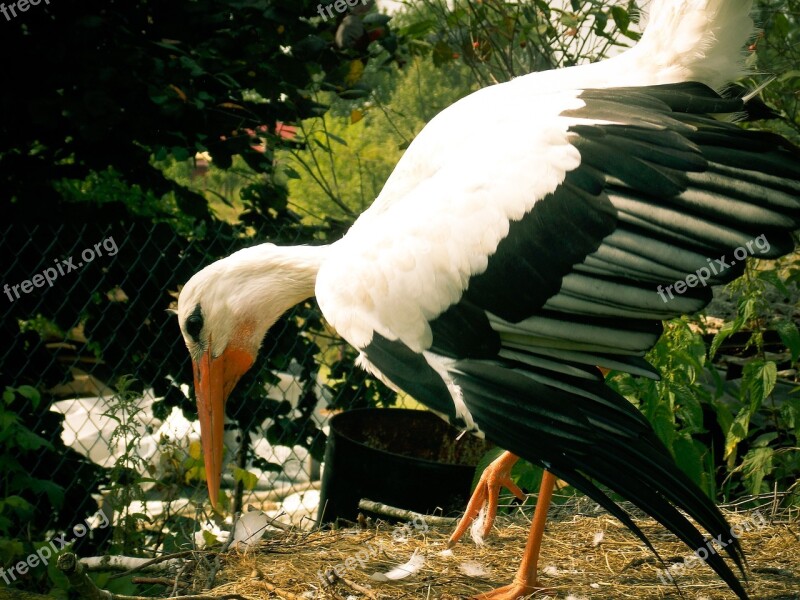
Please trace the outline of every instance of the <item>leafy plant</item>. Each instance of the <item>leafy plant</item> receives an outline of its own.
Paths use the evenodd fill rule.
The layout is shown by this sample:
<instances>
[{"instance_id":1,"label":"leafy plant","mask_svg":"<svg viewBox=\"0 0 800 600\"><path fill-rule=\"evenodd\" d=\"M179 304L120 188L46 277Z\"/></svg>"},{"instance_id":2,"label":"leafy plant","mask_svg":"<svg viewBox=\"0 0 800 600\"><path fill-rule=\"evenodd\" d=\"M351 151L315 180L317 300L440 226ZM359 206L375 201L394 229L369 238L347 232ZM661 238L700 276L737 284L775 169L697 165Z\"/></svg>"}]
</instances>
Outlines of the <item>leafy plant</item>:
<instances>
[{"instance_id":1,"label":"leafy plant","mask_svg":"<svg viewBox=\"0 0 800 600\"><path fill-rule=\"evenodd\" d=\"M481 87L504 81L532 72L573 65L602 58L615 46L624 46L640 37L635 26L639 18L633 2L617 3L606 0L573 0L566 6L542 0L520 3L501 0L476 1L462 0L447 4L431 0L421 0L411 10L406 25L398 30L399 35L408 39L409 48L413 52L431 56L436 65L462 60Z\"/></svg>"},{"instance_id":2,"label":"leafy plant","mask_svg":"<svg viewBox=\"0 0 800 600\"><path fill-rule=\"evenodd\" d=\"M715 403L716 395L709 391L708 380L716 377L716 373L710 365L703 340L689 318L681 318L665 323L665 332L646 358L661 372L661 381L634 377L628 374L617 374L609 380L610 385L640 409L652 424L656 433L685 472L712 497L716 494L713 448L704 442L708 432L705 423L705 413L709 410L717 410Z\"/></svg>"},{"instance_id":3,"label":"leafy plant","mask_svg":"<svg viewBox=\"0 0 800 600\"><path fill-rule=\"evenodd\" d=\"M123 376L116 382L116 392L111 398L103 415L117 423L107 443L110 450L122 446L122 451L108 474L107 502L116 512L113 542L121 554L129 555L138 553L145 544L145 537L142 533L142 525L150 523L151 519L145 514L131 512L131 506L134 501L144 503L145 497L141 484L152 480L140 474L146 472L146 460L139 455L139 447L142 436L143 426L140 417L144 409L140 405L141 395L131 389L133 381L131 377Z\"/></svg>"},{"instance_id":4,"label":"leafy plant","mask_svg":"<svg viewBox=\"0 0 800 600\"><path fill-rule=\"evenodd\" d=\"M44 495L54 507L60 508L64 499L64 489L51 481L42 479L32 475L20 462L20 456L39 452L45 449L53 451L53 446L46 440L30 429L20 417L21 406L29 405L36 410L41 402L41 396L37 389L31 386L24 385L16 388L5 387L0 404L0 564L5 565L12 563L14 559L25 555L32 547L29 542L16 537L17 523L30 521L35 515L36 507L33 501L34 497Z\"/></svg>"},{"instance_id":5,"label":"leafy plant","mask_svg":"<svg viewBox=\"0 0 800 600\"><path fill-rule=\"evenodd\" d=\"M743 277L730 284L731 293L739 296L736 317L721 328L712 341L709 355L714 356L728 339L739 333L747 334L741 350L750 358L743 368L738 390L739 407L726 431L724 453L730 479L741 478L740 484L750 495L771 491L773 486L783 490L788 489L795 481L800 468L800 398L798 386L785 394L785 389L796 383L796 372L786 369L797 366L800 355L800 333L790 315L783 315L775 309L775 298L788 299L795 297L800 276L800 261L795 254L758 269L750 263ZM786 350L778 353L768 351L766 338L771 331L777 333ZM776 394L779 378L779 360L787 375L794 378L785 380L784 393ZM772 485L765 484L770 478Z\"/></svg>"},{"instance_id":6,"label":"leafy plant","mask_svg":"<svg viewBox=\"0 0 800 600\"><path fill-rule=\"evenodd\" d=\"M798 282L798 258L791 256L776 263L758 267L749 262L745 275L727 286L727 294L736 298L736 314L722 324L713 336L702 336L707 323L701 319L685 317L665 323L665 333L647 358L663 375L659 383L618 373L609 382L643 411L682 469L712 497L728 500L747 494L759 494L773 489L788 490L793 486L800 468L800 427L800 398L797 386L787 394L786 389L795 383L797 360L800 355L800 334L795 323L775 310L775 298L796 297L797 290L789 290ZM718 367L711 360L720 358L721 349L735 336L738 340L726 353L736 354ZM779 375L778 361L788 376L780 399L776 393ZM765 341L772 331L774 340L770 342L771 353Z\"/></svg>"}]
</instances>

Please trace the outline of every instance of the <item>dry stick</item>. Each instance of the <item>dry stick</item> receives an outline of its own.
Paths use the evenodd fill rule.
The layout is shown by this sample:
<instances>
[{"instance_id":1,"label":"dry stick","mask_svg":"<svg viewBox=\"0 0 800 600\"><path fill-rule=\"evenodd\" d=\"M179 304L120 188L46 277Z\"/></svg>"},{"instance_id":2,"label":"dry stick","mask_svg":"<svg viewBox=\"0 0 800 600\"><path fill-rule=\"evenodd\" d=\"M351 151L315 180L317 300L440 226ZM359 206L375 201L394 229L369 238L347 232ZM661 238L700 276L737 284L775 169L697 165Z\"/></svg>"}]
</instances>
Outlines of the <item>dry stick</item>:
<instances>
[{"instance_id":1,"label":"dry stick","mask_svg":"<svg viewBox=\"0 0 800 600\"><path fill-rule=\"evenodd\" d=\"M218 571L221 569L220 555L226 553L229 549L234 540L234 535L236 526L241 515L238 511L234 515L229 537L224 543L220 552L215 557L210 569L206 584L206 589L213 589Z\"/></svg>"},{"instance_id":2,"label":"dry stick","mask_svg":"<svg viewBox=\"0 0 800 600\"><path fill-rule=\"evenodd\" d=\"M377 595L373 591L350 580L344 577L336 575L335 572L333 574L335 578L341 581L349 587L373 600L379 600Z\"/></svg>"},{"instance_id":3,"label":"dry stick","mask_svg":"<svg viewBox=\"0 0 800 600\"><path fill-rule=\"evenodd\" d=\"M286 590L284 590L269 582L265 580L256 580L253 582L257 585L262 586L268 591L276 594L280 596L285 600L304 600L304 598ZM180 598L183 600L184 596Z\"/></svg>"},{"instance_id":4,"label":"dry stick","mask_svg":"<svg viewBox=\"0 0 800 600\"><path fill-rule=\"evenodd\" d=\"M152 571L157 569L152 568L157 564L186 556L192 555L195 551L183 551L158 557L148 560L130 557L109 556L85 558L80 561L88 570L104 570L116 568L124 568L128 570L111 576L109 580L124 577L138 571L145 570ZM138 564L135 564L139 561L143 561Z\"/></svg>"},{"instance_id":5,"label":"dry stick","mask_svg":"<svg viewBox=\"0 0 800 600\"><path fill-rule=\"evenodd\" d=\"M71 586L84 600L158 600L151 597L121 595L99 589L88 576L85 567L78 560L74 553L68 552L58 556L57 567L67 578ZM231 594L222 596L200 595L191 595L181 596L181 600L249 600L244 596L237 594Z\"/></svg>"},{"instance_id":6,"label":"dry stick","mask_svg":"<svg viewBox=\"0 0 800 600\"><path fill-rule=\"evenodd\" d=\"M113 596L110 592L99 589L88 576L85 568L77 559L76 555L70 552L59 555L57 562L57 568L67 577L71 588L75 590L81 597L87 600L112 600Z\"/></svg>"},{"instance_id":7,"label":"dry stick","mask_svg":"<svg viewBox=\"0 0 800 600\"><path fill-rule=\"evenodd\" d=\"M173 581L173 579L165 577L133 577L131 581L135 584L148 585L159 585L167 587L173 587L174 583L177 588L177 582ZM189 586L185 582L181 582L183 587ZM172 595L176 595L174 589Z\"/></svg>"},{"instance_id":8,"label":"dry stick","mask_svg":"<svg viewBox=\"0 0 800 600\"><path fill-rule=\"evenodd\" d=\"M445 517L431 516L404 509L394 507L381 503L362 498L359 502L358 507L363 510L390 517L410 521L416 521L420 520L431 526L437 526L450 527L458 523L458 519Z\"/></svg>"},{"instance_id":9,"label":"dry stick","mask_svg":"<svg viewBox=\"0 0 800 600\"><path fill-rule=\"evenodd\" d=\"M173 597L177 596L177 594L179 583L183 583L185 587L188 587L186 583L179 581L185 571L188 565L184 564L178 571L175 577L174 582L170 596Z\"/></svg>"}]
</instances>

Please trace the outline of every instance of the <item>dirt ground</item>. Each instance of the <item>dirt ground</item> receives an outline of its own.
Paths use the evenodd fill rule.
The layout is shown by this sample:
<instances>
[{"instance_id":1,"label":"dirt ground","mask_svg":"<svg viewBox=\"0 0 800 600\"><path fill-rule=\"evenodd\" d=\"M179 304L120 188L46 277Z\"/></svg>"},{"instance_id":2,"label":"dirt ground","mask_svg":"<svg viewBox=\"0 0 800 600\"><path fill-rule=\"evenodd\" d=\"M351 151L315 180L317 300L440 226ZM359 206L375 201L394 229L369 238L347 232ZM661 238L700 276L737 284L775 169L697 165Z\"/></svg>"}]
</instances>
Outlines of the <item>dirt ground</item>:
<instances>
[{"instance_id":1,"label":"dirt ground","mask_svg":"<svg viewBox=\"0 0 800 600\"><path fill-rule=\"evenodd\" d=\"M404 527L379 521L364 521L361 527L325 531L268 533L258 546L242 552L231 550L224 557L212 595L238 594L250 598L361 600L427 599L454 600L480 593L511 581L518 566L530 522L531 506L501 517L483 547L466 538L449 553L442 553L451 528L429 527L420 522ZM736 597L702 561L687 559L693 553L652 520L643 518L636 521L664 559L663 565L630 531L583 497L552 508L545 535L540 564L540 582L551 590L530 597L543 600L622 599L659 599L728 600ZM800 514L774 510L768 501L758 509L745 512L725 512L747 555L749 590L753 600L800 600ZM422 565L419 571L399 581L381 583L370 577L408 562L414 554ZM333 583L323 583L328 571Z\"/></svg>"}]
</instances>

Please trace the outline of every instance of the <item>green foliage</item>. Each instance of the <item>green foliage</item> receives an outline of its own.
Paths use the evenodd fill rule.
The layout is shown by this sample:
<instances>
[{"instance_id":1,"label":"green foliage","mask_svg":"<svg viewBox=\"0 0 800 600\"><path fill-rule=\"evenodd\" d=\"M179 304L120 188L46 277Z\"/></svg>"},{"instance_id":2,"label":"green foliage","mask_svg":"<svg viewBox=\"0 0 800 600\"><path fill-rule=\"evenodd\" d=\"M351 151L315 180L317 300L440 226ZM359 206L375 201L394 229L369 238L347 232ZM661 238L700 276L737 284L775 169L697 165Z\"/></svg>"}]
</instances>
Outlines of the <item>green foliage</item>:
<instances>
[{"instance_id":1,"label":"green foliage","mask_svg":"<svg viewBox=\"0 0 800 600\"><path fill-rule=\"evenodd\" d=\"M541 467L536 466L525 460L518 460L511 469L511 479L525 494L537 494L540 488L544 471ZM493 448L485 453L478 462L471 486L474 491L485 469L505 451L500 448ZM536 505L536 496L529 496L522 503L509 491L504 488L500 493L499 505L501 509L510 512L515 505ZM557 504L562 504L566 502L573 496L579 493L576 489L568 485L558 488L558 493L553 496L552 503ZM566 483L560 480L561 485Z\"/></svg>"},{"instance_id":2,"label":"green foliage","mask_svg":"<svg viewBox=\"0 0 800 600\"><path fill-rule=\"evenodd\" d=\"M730 284L731 292L739 296L736 317L719 331L712 342L712 354L731 336L741 333L747 334L744 349L750 357L743 369L738 391L739 407L726 433L724 452L731 478L743 477L741 484L748 493L756 494L770 491L774 485L783 490L787 489L796 481L800 466L800 440L797 425L800 414L800 396L796 387L787 394L784 390L797 380L786 380L780 395L776 388L779 378L778 360L786 367L797 367L797 360L800 355L800 336L791 314L783 315L773 307L776 299L787 299L796 297L800 275L800 258L795 254L757 269L750 263L744 277ZM778 354L767 350L767 338L771 332L777 333L786 350Z\"/></svg>"},{"instance_id":3,"label":"green foliage","mask_svg":"<svg viewBox=\"0 0 800 600\"><path fill-rule=\"evenodd\" d=\"M74 357L68 362L45 345L69 346L93 357L92 375L112 385L119 373L136 373L137 382L124 382L110 414L117 414L126 457L111 474L112 493L123 515L115 543L122 551L138 552L175 548L190 541L171 532L193 531L189 524L171 521L154 536L146 517L125 511L141 490L134 449L135 398L147 387L164 400L153 408L162 415L177 405L191 418L196 409L175 384L192 383L188 360L175 320L164 313L179 286L204 265L258 239L290 244L329 237L331 229L305 226L289 208L284 182L273 169L275 151L299 145L279 131L281 124L297 122L328 110L314 98L358 97L369 91L352 68L357 63L368 67L377 55L389 66L396 41L385 19L373 43L342 47L334 41L339 22L316 18L316 2L209 0L163 4L144 0L112 5L91 0L78 6L48 5L6 24L0 42L3 55L16 57L5 70L7 93L0 102L6 115L17 115L0 123L0 171L5 219L16 224L2 236L16 256L3 279L19 282L60 256L67 256L112 233L120 245L118 256L64 286L7 308L1 326L8 343L0 374L12 386L34 383L44 390L73 380ZM307 446L318 457L325 435L306 424L317 400L309 391L317 369L310 366L316 351L312 336L301 336L301 326L322 330L317 308L308 306L287 316L283 339L272 342L228 406L241 428L250 433L257 418L276 417L268 435L278 444ZM54 447L37 454L16 448L8 453L36 483L48 464L77 466L52 473L53 481L67 480L65 510L59 512L33 483L21 497L36 509L26 545L37 539L41 529L64 528L90 505L102 477L98 468L60 443L61 416L49 410L55 396L46 393L38 411L17 412L22 427L49 435ZM274 378L270 371L300 364L305 381L301 406L290 416L264 401L264 384ZM167 500L189 481L201 483L204 476L193 457L179 460L166 447L161 458L177 464L168 481L152 481ZM213 165L205 177L193 179L197 152L208 152ZM10 492L2 514L23 508ZM58 223L51 228L38 226L43 219ZM12 537L24 527L15 518Z\"/></svg>"},{"instance_id":4,"label":"green foliage","mask_svg":"<svg viewBox=\"0 0 800 600\"><path fill-rule=\"evenodd\" d=\"M338 101L333 103L331 111L322 118L305 120L301 125L299 140L307 142L300 148L278 154L279 162L288 181L291 207L304 216L307 223L318 223L326 219L335 219L349 224L373 202L410 142L434 115L474 89L467 70L459 65L436 66L430 61L415 57L403 69L388 73L369 68L363 77L375 91L369 97L356 101Z\"/></svg>"},{"instance_id":5,"label":"green foliage","mask_svg":"<svg viewBox=\"0 0 800 600\"><path fill-rule=\"evenodd\" d=\"M581 2L571 11L548 7L548 3L484 2L460 1L451 6L430 0L421 0L397 17L402 50L410 55L398 69L386 69L378 59L366 65L354 59L348 74L371 91L357 99L336 99L324 94L314 97L319 104L331 104L330 113L302 121L298 139L303 144L276 155L290 192L289 205L311 224L334 218L346 225L371 204L412 139L434 115L462 97L483 86L534 71L594 60L604 55L624 37L638 38L633 28L638 18L631 8L605 0Z\"/></svg>"},{"instance_id":6,"label":"green foliage","mask_svg":"<svg viewBox=\"0 0 800 600\"><path fill-rule=\"evenodd\" d=\"M693 330L688 317L666 322L664 334L646 358L661 372L661 381L656 381L620 373L609 380L610 385L640 409L651 423L656 433L682 468L708 495L713 497L716 493L713 450L700 440L706 432L704 421L704 407L723 410L716 406L714 397L703 384L707 377L706 370L710 365L706 357L706 349L701 336Z\"/></svg>"},{"instance_id":7,"label":"green foliage","mask_svg":"<svg viewBox=\"0 0 800 600\"><path fill-rule=\"evenodd\" d=\"M776 77L760 94L768 104L776 109L783 119L770 122L768 126L800 145L800 97L797 90L800 82L800 0L759 0L755 3L756 9L756 21L760 30L751 47L752 54L748 64L758 73ZM747 82L755 88L756 80Z\"/></svg>"},{"instance_id":8,"label":"green foliage","mask_svg":"<svg viewBox=\"0 0 800 600\"><path fill-rule=\"evenodd\" d=\"M642 409L683 470L712 497L728 500L747 494L765 493L773 489L788 490L795 484L800 467L799 433L800 399L795 388L789 393L785 390L795 383L795 370L800 350L800 336L790 316L784 316L774 309L775 298L796 297L799 265L797 256L790 256L780 261L756 267L750 263L745 275L728 286L727 293L737 298L735 315L721 326L708 344L701 334L703 322L686 318L665 323L665 334L647 358L662 374L662 381L655 382L617 373L610 383ZM743 363L740 379L726 382L711 362L735 336L736 341L725 354L734 353L736 362L727 364L730 379L732 366ZM776 386L780 380L778 360L789 379L784 381L781 393L777 394ZM766 350L768 337L777 340L770 343L772 352ZM776 348L782 342L784 349Z\"/></svg>"},{"instance_id":9,"label":"green foliage","mask_svg":"<svg viewBox=\"0 0 800 600\"><path fill-rule=\"evenodd\" d=\"M332 360L327 361L330 367L325 386L330 393L329 409L352 409L374 407L390 407L396 402L396 394L384 385L373 378L364 370L355 365L358 352L347 344L338 344L328 351L328 356L335 355Z\"/></svg>"},{"instance_id":10,"label":"green foliage","mask_svg":"<svg viewBox=\"0 0 800 600\"><path fill-rule=\"evenodd\" d=\"M1 99L3 115L20 115L0 123L0 170L6 197L17 215L31 217L43 206L60 210L60 191L55 183L63 179L78 181L112 167L129 183L159 197L169 193L182 214L195 219L210 219L206 199L164 177L150 162L168 159L186 160L199 151L209 151L216 165L227 169L238 155L257 173L271 172L273 150L293 144L280 135L278 125L325 113L326 107L312 100L313 93L324 90L346 95L359 83L348 78L350 59L370 59L370 51L363 47L339 48L334 40L338 22L315 17L317 3L310 0L292 2L208 0L166 5L140 0L115 5L93 0L72 7L54 3L5 24L0 47L3 56L15 56L4 71L7 89L15 90ZM248 196L247 221L265 213L283 194L269 178L260 181L265 193ZM377 45L391 48L397 45L386 23ZM29 73L36 73L36 85L29 85ZM252 148L263 142L265 151Z\"/></svg>"},{"instance_id":11,"label":"green foliage","mask_svg":"<svg viewBox=\"0 0 800 600\"><path fill-rule=\"evenodd\" d=\"M52 504L59 506L63 500L62 490L57 486L51 485L44 481L32 478L21 466L18 459L19 453L35 452L43 448L53 449L51 444L28 428L13 409L12 404L20 401L29 403L36 409L41 399L39 391L30 386L21 386L17 388L6 387L0 405L0 481L0 531L7 531L11 523L9 519L26 519L31 517L33 510L32 505L17 494L25 490L36 490L47 494Z\"/></svg>"},{"instance_id":12,"label":"green foliage","mask_svg":"<svg viewBox=\"0 0 800 600\"><path fill-rule=\"evenodd\" d=\"M458 0L447 4L431 0L421 0L412 6L401 22L406 25L398 29L399 36L407 38L410 52L431 57L436 65L460 61L468 67L481 87L532 72L597 60L607 55L612 48L626 45L640 36L633 27L639 19L633 2L619 3L608 0L583 0L562 8L559 4L540 0L524 2Z\"/></svg>"},{"instance_id":13,"label":"green foliage","mask_svg":"<svg viewBox=\"0 0 800 600\"><path fill-rule=\"evenodd\" d=\"M144 502L145 498L141 484L147 481L137 474L145 470L146 462L139 454L138 450L144 428L140 416L144 409L139 404L142 396L131 389L133 382L132 378L124 376L117 381L116 392L109 401L107 410L102 415L117 423L107 443L110 450L122 446L122 452L108 474L109 483L107 499L110 505L117 508L118 514L114 529L113 541L119 553L125 555L136 555L145 545L145 537L142 532L142 526L150 523L150 518L143 514L132 512L130 506L135 501Z\"/></svg>"},{"instance_id":14,"label":"green foliage","mask_svg":"<svg viewBox=\"0 0 800 600\"><path fill-rule=\"evenodd\" d=\"M36 516L36 509L31 496L45 496L55 509L61 507L64 499L63 488L48 480L36 478L26 470L20 460L20 456L33 456L45 449L52 449L52 445L28 427L20 416L27 406L37 409L41 401L41 395L36 388L25 385L16 388L5 387L0 404L0 565L10 564L16 558L23 556L31 547L27 540L16 538L17 523L28 522Z\"/></svg>"}]
</instances>

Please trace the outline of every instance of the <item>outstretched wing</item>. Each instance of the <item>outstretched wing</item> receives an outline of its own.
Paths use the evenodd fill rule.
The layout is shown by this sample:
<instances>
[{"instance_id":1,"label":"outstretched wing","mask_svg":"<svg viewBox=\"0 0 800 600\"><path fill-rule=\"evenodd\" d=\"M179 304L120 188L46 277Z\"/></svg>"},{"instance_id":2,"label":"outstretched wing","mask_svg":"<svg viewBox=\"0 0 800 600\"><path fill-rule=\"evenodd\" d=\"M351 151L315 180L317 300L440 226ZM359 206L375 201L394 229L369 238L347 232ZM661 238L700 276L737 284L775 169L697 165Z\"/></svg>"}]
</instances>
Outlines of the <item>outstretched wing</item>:
<instances>
[{"instance_id":1,"label":"outstretched wing","mask_svg":"<svg viewBox=\"0 0 800 600\"><path fill-rule=\"evenodd\" d=\"M337 245L333 261L323 266L318 283L318 300L328 320L387 379L456 424L554 472L608 509L647 542L640 530L597 484L610 488L652 515L694 550L706 544L702 536L677 509L684 510L712 535L729 539L729 527L714 505L677 467L642 415L604 384L597 365L651 377L659 376L642 357L661 335L661 320L700 310L711 300L711 285L732 280L742 272L745 256L778 257L794 249L792 233L800 222L800 163L797 149L776 135L746 130L707 116L747 112L742 100L722 98L704 85L688 83L652 87L603 89L546 95L535 107L508 104L496 127L517 125L515 142L501 147L509 132L476 131L474 148L438 149L434 130L413 144L375 205ZM747 594L719 555L710 555L707 562L743 599ZM742 553L735 540L725 550L741 569ZM425 175L411 183L415 168Z\"/></svg>"}]
</instances>

